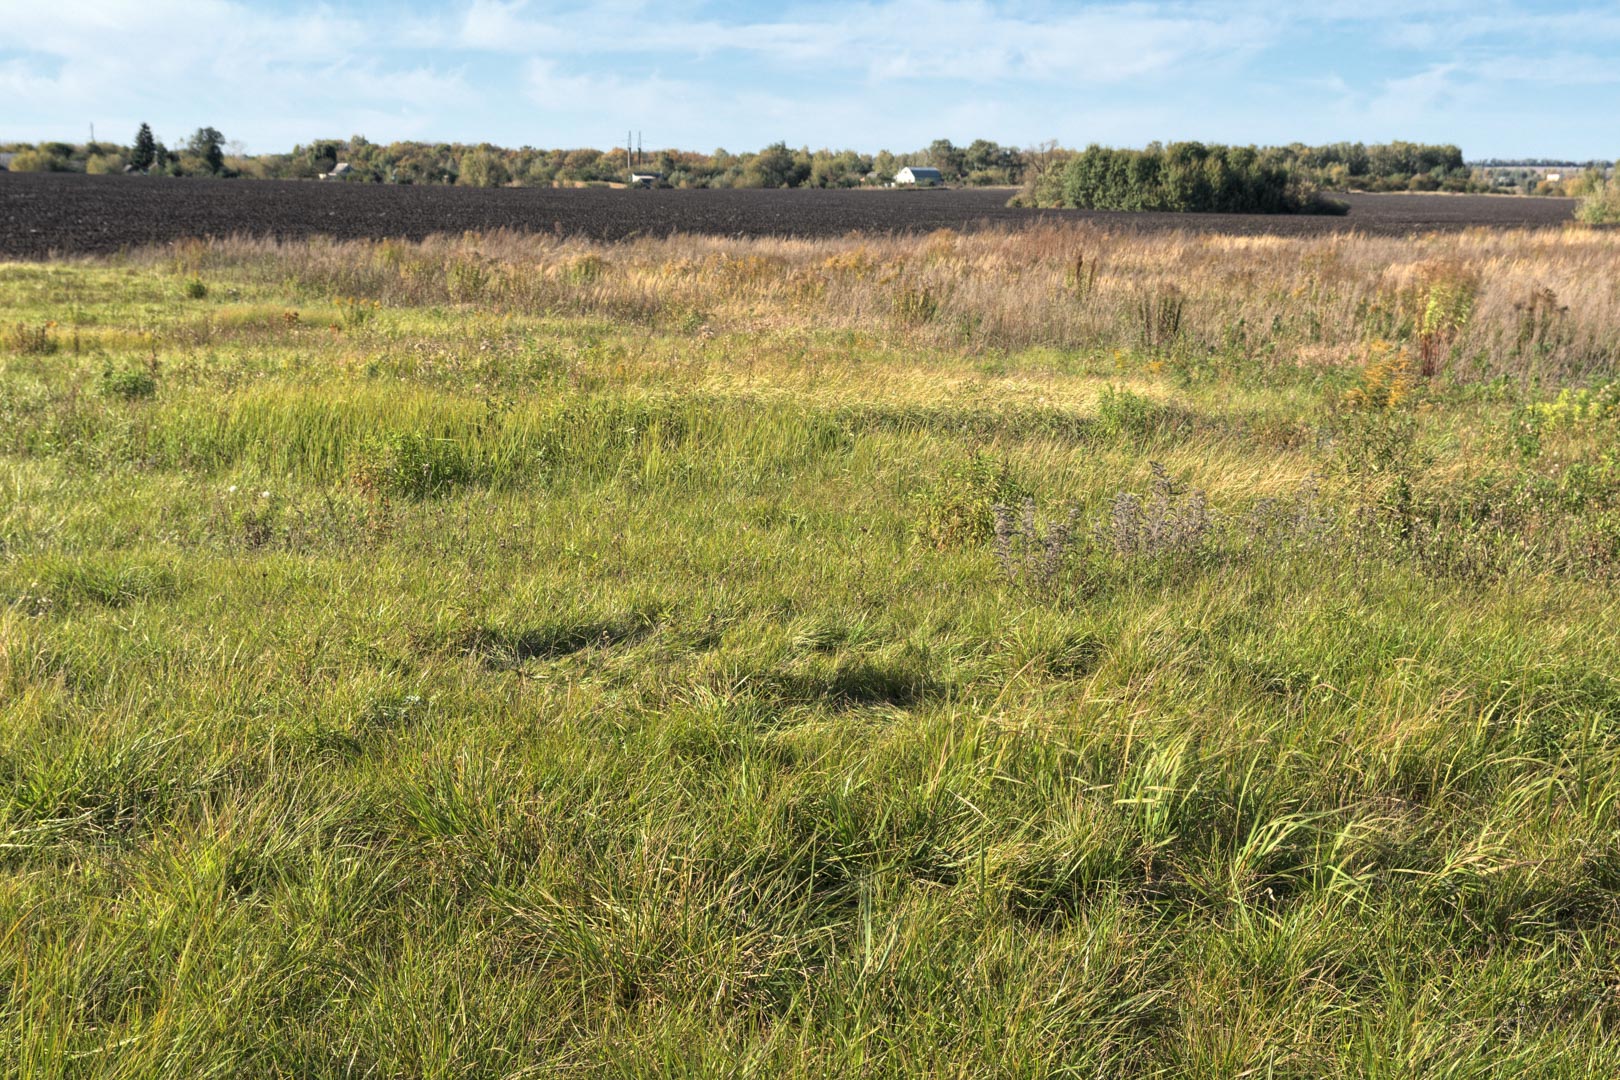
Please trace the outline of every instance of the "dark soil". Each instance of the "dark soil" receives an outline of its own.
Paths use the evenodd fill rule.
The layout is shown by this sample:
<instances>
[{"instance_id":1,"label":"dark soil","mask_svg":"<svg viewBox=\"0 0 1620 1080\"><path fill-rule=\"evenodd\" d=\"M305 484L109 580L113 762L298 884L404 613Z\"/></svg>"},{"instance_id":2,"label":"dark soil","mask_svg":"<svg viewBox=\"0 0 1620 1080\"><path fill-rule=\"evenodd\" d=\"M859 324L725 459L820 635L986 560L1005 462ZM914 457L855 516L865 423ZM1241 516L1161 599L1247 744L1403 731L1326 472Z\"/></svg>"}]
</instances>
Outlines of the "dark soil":
<instances>
[{"instance_id":1,"label":"dark soil","mask_svg":"<svg viewBox=\"0 0 1620 1080\"><path fill-rule=\"evenodd\" d=\"M486 189L282 181L222 181L140 177L0 173L0 257L23 258L102 253L196 237L242 234L283 237L402 238L506 228L609 240L688 233L730 236L834 236L854 232L880 233L1022 227L1043 220L1089 220L1111 228L1295 235L1347 230L1390 235L1471 228L1557 227L1572 219L1573 200L1535 197L1410 195L1345 195L1351 213L1340 217L1141 213L1090 211L1031 211L1007 208L1007 189L909 191L749 190Z\"/></svg>"}]
</instances>

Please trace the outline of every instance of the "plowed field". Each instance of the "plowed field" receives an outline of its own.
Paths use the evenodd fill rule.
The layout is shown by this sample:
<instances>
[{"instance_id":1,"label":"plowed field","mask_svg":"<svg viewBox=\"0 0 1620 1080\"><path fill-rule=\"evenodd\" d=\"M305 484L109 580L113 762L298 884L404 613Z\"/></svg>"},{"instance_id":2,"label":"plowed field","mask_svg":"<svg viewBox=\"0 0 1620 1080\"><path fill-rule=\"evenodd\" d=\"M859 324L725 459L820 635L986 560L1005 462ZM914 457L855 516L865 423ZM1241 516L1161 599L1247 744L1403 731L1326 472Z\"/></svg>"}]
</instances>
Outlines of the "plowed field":
<instances>
[{"instance_id":1,"label":"plowed field","mask_svg":"<svg viewBox=\"0 0 1620 1080\"><path fill-rule=\"evenodd\" d=\"M612 240L679 233L733 236L834 236L852 232L924 232L944 228L1018 227L1045 220L1089 220L1120 228L1295 235L1350 229L1386 235L1477 227L1511 228L1557 226L1571 219L1572 200L1499 196L1350 195L1351 212L1343 217L1036 211L1008 208L1006 189L916 191L516 189L387 186L287 181L217 181L48 174L0 174L0 256L15 258L100 253L194 237L240 234L298 238L320 235L346 239L395 237L418 239L431 234L506 228Z\"/></svg>"}]
</instances>

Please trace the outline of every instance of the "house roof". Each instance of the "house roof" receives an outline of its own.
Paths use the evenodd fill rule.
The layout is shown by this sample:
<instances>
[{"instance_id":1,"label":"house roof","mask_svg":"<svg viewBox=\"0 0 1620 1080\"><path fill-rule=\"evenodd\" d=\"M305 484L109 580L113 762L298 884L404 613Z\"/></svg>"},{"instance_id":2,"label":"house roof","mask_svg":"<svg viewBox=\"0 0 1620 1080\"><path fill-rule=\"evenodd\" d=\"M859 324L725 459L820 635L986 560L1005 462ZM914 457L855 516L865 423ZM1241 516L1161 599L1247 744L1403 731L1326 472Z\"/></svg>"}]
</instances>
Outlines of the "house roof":
<instances>
[{"instance_id":1,"label":"house roof","mask_svg":"<svg viewBox=\"0 0 1620 1080\"><path fill-rule=\"evenodd\" d=\"M941 172L938 168L919 166L908 166L901 169L899 173L907 173L916 178L938 178L942 176Z\"/></svg>"}]
</instances>

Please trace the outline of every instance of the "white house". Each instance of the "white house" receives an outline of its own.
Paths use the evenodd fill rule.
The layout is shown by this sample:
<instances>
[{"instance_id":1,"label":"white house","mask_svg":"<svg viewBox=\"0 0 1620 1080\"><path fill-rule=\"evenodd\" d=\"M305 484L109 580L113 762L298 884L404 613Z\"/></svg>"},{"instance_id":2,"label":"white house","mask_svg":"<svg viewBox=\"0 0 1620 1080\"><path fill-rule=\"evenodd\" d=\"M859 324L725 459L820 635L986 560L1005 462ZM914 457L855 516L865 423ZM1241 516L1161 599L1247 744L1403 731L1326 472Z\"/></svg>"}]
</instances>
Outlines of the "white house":
<instances>
[{"instance_id":1,"label":"white house","mask_svg":"<svg viewBox=\"0 0 1620 1080\"><path fill-rule=\"evenodd\" d=\"M939 185L943 183L942 173L937 168L916 166L908 166L896 172L893 183L897 185Z\"/></svg>"},{"instance_id":2,"label":"white house","mask_svg":"<svg viewBox=\"0 0 1620 1080\"><path fill-rule=\"evenodd\" d=\"M338 162L330 172L320 174L320 179L342 179L352 174L354 170L350 164L346 162Z\"/></svg>"}]
</instances>

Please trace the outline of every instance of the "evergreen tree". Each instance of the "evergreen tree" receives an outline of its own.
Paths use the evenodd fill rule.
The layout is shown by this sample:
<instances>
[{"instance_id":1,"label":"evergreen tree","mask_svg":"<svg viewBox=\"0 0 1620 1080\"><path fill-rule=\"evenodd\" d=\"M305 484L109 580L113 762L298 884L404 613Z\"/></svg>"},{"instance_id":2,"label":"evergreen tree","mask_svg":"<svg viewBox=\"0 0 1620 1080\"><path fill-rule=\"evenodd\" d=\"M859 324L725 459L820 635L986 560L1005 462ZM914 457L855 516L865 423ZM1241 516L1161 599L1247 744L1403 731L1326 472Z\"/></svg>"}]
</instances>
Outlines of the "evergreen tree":
<instances>
[{"instance_id":1,"label":"evergreen tree","mask_svg":"<svg viewBox=\"0 0 1620 1080\"><path fill-rule=\"evenodd\" d=\"M149 125L143 121L140 126L135 139L129 163L136 169L143 172L150 168L156 161L156 143Z\"/></svg>"}]
</instances>

